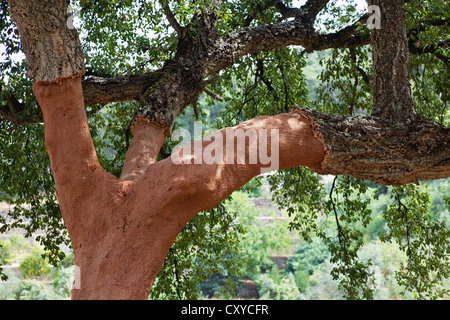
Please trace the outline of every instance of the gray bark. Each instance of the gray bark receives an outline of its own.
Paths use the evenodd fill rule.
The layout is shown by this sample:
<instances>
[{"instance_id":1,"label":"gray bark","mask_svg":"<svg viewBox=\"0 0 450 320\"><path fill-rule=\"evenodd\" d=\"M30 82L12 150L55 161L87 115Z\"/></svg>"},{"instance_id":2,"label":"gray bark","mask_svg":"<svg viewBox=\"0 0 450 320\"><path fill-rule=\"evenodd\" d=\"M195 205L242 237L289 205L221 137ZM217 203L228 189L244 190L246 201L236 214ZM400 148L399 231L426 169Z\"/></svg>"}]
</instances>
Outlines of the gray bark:
<instances>
[{"instance_id":1,"label":"gray bark","mask_svg":"<svg viewBox=\"0 0 450 320\"><path fill-rule=\"evenodd\" d=\"M318 174L347 175L362 179L366 179L384 185L392 185L397 186L421 181L438 179L450 176L450 128L438 124L419 115L410 118L408 122L393 124L390 119L372 116L365 116L355 117L339 115L331 115L308 109L300 108L295 110L310 119L316 136L324 145L326 155Z\"/></svg>"},{"instance_id":2,"label":"gray bark","mask_svg":"<svg viewBox=\"0 0 450 320\"><path fill-rule=\"evenodd\" d=\"M390 1L374 0L370 0L368 5L376 5L380 7L381 15L381 24L380 29L373 28L371 46L372 46L374 77L373 86L373 114L379 116L390 119L394 122L401 121L411 118L414 114L414 108L411 96L411 92L409 68L409 49L406 36L405 13L403 6L405 0L394 0Z\"/></svg>"},{"instance_id":3,"label":"gray bark","mask_svg":"<svg viewBox=\"0 0 450 320\"><path fill-rule=\"evenodd\" d=\"M21 36L21 42L29 67L29 75L37 81L53 82L63 78L84 74L85 70L84 63L84 55L79 42L79 38L76 30L69 28L68 21L70 14L68 11L68 0L62 0L36 1L20 0L8 0L8 5L14 22L15 22Z\"/></svg>"}]
</instances>

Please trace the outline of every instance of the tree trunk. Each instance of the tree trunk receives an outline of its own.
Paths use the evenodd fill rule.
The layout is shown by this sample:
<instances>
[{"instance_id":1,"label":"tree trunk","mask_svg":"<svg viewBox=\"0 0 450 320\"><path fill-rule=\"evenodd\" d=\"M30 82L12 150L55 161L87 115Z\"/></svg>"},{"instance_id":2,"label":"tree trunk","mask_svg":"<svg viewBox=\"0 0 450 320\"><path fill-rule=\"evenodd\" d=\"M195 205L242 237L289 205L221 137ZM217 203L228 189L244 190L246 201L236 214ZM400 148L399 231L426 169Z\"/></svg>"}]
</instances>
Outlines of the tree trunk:
<instances>
[{"instance_id":1,"label":"tree trunk","mask_svg":"<svg viewBox=\"0 0 450 320\"><path fill-rule=\"evenodd\" d=\"M29 67L29 75L39 81L57 81L60 79L84 74L85 70L84 65L84 55L80 45L77 31L68 27L68 20L69 16L68 7L68 2L60 0L38 1L16 0L8 0L8 6L21 36L21 42Z\"/></svg>"},{"instance_id":2,"label":"tree trunk","mask_svg":"<svg viewBox=\"0 0 450 320\"><path fill-rule=\"evenodd\" d=\"M155 157L165 138L164 128L142 121L136 122L135 133L124 168L123 178L118 179L104 171L98 162L89 132L83 103L80 77L62 79L58 84L35 83L34 91L44 113L46 145L50 158L62 214L74 249L75 263L80 271L79 289L73 289L73 299L145 299L170 247L178 234L189 220L199 212L214 207L235 190L260 173L266 163L240 164L233 158L234 165L229 165L229 154L223 154L221 159L211 164L201 163L197 165L194 159L200 153L195 149L200 146L201 154L216 141L215 139L193 142L189 152L182 152L182 156L190 160L183 164L177 164L173 157L154 163ZM271 117L261 117L243 123L234 128L220 130L215 136L223 136L219 148L226 150L228 141L225 137L239 129L246 131L255 130L256 144L260 144L260 130L275 130L279 135L279 162L277 168L285 168L300 165L319 168L324 156L323 146L313 135L312 129L307 119L295 113ZM250 141L246 141L244 152L247 160L253 146ZM237 154L237 144L233 144L232 155ZM275 148L267 148L267 154L275 153ZM152 134L153 141L149 140L148 134Z\"/></svg>"},{"instance_id":3,"label":"tree trunk","mask_svg":"<svg viewBox=\"0 0 450 320\"><path fill-rule=\"evenodd\" d=\"M373 91L373 115L388 119L392 122L401 122L405 123L408 119L412 119L415 113L411 93L409 67L409 49L406 34L404 0L394 0L390 1L378 0L369 0L367 4L379 6L380 12L380 29L376 28L372 29L372 39L371 43L373 59L374 79L372 87Z\"/></svg>"}]
</instances>

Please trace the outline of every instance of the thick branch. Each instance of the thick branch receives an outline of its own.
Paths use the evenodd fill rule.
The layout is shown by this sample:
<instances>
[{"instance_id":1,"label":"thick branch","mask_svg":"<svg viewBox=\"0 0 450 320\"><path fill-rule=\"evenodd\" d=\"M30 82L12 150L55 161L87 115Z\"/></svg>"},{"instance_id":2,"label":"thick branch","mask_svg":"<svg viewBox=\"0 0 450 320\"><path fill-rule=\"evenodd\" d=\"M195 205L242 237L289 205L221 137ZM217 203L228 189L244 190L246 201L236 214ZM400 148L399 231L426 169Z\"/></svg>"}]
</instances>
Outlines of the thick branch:
<instances>
[{"instance_id":1,"label":"thick branch","mask_svg":"<svg viewBox=\"0 0 450 320\"><path fill-rule=\"evenodd\" d=\"M263 116L242 123L232 128L225 128L201 140L195 141L179 150L175 150L171 157L155 164L143 175L150 178L157 172L167 172L176 177L168 188L170 195L178 199L189 199L195 206L187 208L181 200L179 209L181 221L187 221L199 211L212 208L239 187L265 170L275 170L298 166L306 166L321 174L348 175L370 180L385 185L401 185L426 180L450 177L450 129L418 116L414 121L402 126L390 126L387 120L375 117L352 117L324 114L314 110L296 109L289 113L272 116ZM145 183L151 183L151 179L144 179ZM260 135L265 131L267 139ZM262 156L268 157L263 164Z\"/></svg>"},{"instance_id":2,"label":"thick branch","mask_svg":"<svg viewBox=\"0 0 450 320\"><path fill-rule=\"evenodd\" d=\"M320 112L301 108L296 111L309 118L313 126L316 137L322 141L327 151L321 170L316 171L321 174L350 175L362 179L367 179L383 185L401 185L426 180L445 178L450 177L450 129L418 115L408 122L395 125L386 119L375 117L355 117L325 114Z\"/></svg>"},{"instance_id":3,"label":"thick branch","mask_svg":"<svg viewBox=\"0 0 450 320\"><path fill-rule=\"evenodd\" d=\"M166 135L169 135L174 122L176 118L188 105L196 102L199 96L204 89L203 72L196 67L188 68L173 60L169 60L162 69L158 71L158 79L149 87L146 90L139 102L139 107L135 114L135 121L143 120L147 120L166 129Z\"/></svg>"},{"instance_id":4,"label":"thick branch","mask_svg":"<svg viewBox=\"0 0 450 320\"><path fill-rule=\"evenodd\" d=\"M46 83L38 82L34 84L33 89L43 113L45 133L45 145L50 159L52 172L58 192L65 192L71 195L63 201L73 202L91 184L95 184L95 175L102 174L103 170L98 160L91 137L82 97L82 90L80 77L62 79L59 83ZM63 209L68 203L61 204Z\"/></svg>"},{"instance_id":5,"label":"thick branch","mask_svg":"<svg viewBox=\"0 0 450 320\"><path fill-rule=\"evenodd\" d=\"M93 77L84 79L82 82L85 105L100 104L104 104L113 102L132 101L138 101L146 91L146 89L156 82L161 75L158 70L154 72L136 75L130 75L113 78L109 78Z\"/></svg>"},{"instance_id":6,"label":"thick branch","mask_svg":"<svg viewBox=\"0 0 450 320\"><path fill-rule=\"evenodd\" d=\"M321 35L314 30L309 23L305 23L303 20L297 19L291 21L273 24L250 28L245 28L229 33L216 41L211 59L208 68L208 74L215 74L220 71L233 64L237 58L246 55L285 47L293 45L303 46L309 52L317 50L323 50L331 48L353 48L363 46L369 44L371 40L353 36L354 32L366 15L364 15L358 22L335 33Z\"/></svg>"},{"instance_id":7,"label":"thick branch","mask_svg":"<svg viewBox=\"0 0 450 320\"><path fill-rule=\"evenodd\" d=\"M179 216L180 221L187 221L200 211L214 207L235 190L262 172L304 165L312 168L319 169L324 156L324 149L322 144L314 137L310 123L306 118L296 113L291 113L272 116L264 116L252 119L231 128L225 128L202 140L195 141L179 150L174 150L172 156L155 164L146 173L144 177L149 177L143 183L151 184L153 175L160 172L166 172L174 177L170 186L163 186L170 191L169 196L178 199L179 210L175 210ZM186 206L184 199L189 199L190 206Z\"/></svg>"}]
</instances>

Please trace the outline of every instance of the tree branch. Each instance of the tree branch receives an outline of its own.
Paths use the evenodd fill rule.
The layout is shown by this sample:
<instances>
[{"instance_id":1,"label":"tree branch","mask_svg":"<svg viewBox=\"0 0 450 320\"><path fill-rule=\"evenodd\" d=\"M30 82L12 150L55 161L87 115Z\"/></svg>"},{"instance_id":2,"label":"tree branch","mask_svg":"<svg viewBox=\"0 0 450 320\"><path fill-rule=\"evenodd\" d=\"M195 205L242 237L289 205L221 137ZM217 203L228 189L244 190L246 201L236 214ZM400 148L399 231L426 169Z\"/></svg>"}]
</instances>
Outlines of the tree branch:
<instances>
[{"instance_id":1,"label":"tree branch","mask_svg":"<svg viewBox=\"0 0 450 320\"><path fill-rule=\"evenodd\" d=\"M287 7L284 3L284 2L279 0L275 0L273 5L275 6L277 10L281 13L283 19L290 18L294 18L298 17L301 13L302 12L300 9L296 8Z\"/></svg>"},{"instance_id":2,"label":"tree branch","mask_svg":"<svg viewBox=\"0 0 450 320\"><path fill-rule=\"evenodd\" d=\"M158 80L161 75L161 71L154 71L156 72L136 75L129 75L112 78L92 77L84 79L82 82L85 105L100 104L105 104L113 102L132 101L138 101L142 96L147 88Z\"/></svg>"},{"instance_id":3,"label":"tree branch","mask_svg":"<svg viewBox=\"0 0 450 320\"><path fill-rule=\"evenodd\" d=\"M294 110L310 119L316 137L322 142L326 150L326 155L321 169L316 172L321 174L344 175L350 175L360 179L366 179L384 185L403 185L409 183L418 183L418 181L445 178L450 177L450 128L438 124L421 116L417 115L407 123L399 124L395 126L387 119L372 116L358 117L325 114L311 109L298 108Z\"/></svg>"},{"instance_id":4,"label":"tree branch","mask_svg":"<svg viewBox=\"0 0 450 320\"><path fill-rule=\"evenodd\" d=\"M220 96L209 89L209 88L206 87L202 90L214 99L219 101L222 102L225 100Z\"/></svg>"},{"instance_id":5,"label":"tree branch","mask_svg":"<svg viewBox=\"0 0 450 320\"><path fill-rule=\"evenodd\" d=\"M358 72L362 77L365 83L369 86L371 85L369 76L367 74L362 68L357 65L355 51L356 50L350 49L350 57L352 61L353 66Z\"/></svg>"},{"instance_id":6,"label":"tree branch","mask_svg":"<svg viewBox=\"0 0 450 320\"><path fill-rule=\"evenodd\" d=\"M175 149L170 157L155 164L144 176L149 178L142 183L151 183L151 177L157 172L167 172L174 177L170 190L170 196L176 199L188 199L194 206L185 207L184 201L179 201L177 213L181 221L192 218L197 213L214 207L235 190L262 172L303 165L318 169L323 159L324 153L323 145L314 137L309 121L298 113L291 113L272 116L265 116L252 119L231 128L225 128L202 140L197 140L180 149ZM254 153L258 155L253 162L250 158ZM253 136L249 139L241 140L244 135ZM269 161L264 161L261 155L269 157Z\"/></svg>"},{"instance_id":7,"label":"tree branch","mask_svg":"<svg viewBox=\"0 0 450 320\"><path fill-rule=\"evenodd\" d=\"M133 139L128 149L125 161L120 178L122 180L135 180L140 178L151 164L155 163L160 150L166 139L165 133L164 129L149 122L145 121L139 121L135 126Z\"/></svg>"},{"instance_id":8,"label":"tree branch","mask_svg":"<svg viewBox=\"0 0 450 320\"><path fill-rule=\"evenodd\" d=\"M415 113L411 93L409 55L409 50L406 35L404 0L393 0L389 1L375 0L370 0L368 5L375 5L379 6L381 15L380 28L375 28L371 31L372 36L371 44L372 48L374 77L372 86L373 94L373 114L382 117L391 119L392 123L401 122L406 122L408 118L413 117Z\"/></svg>"},{"instance_id":9,"label":"tree branch","mask_svg":"<svg viewBox=\"0 0 450 320\"><path fill-rule=\"evenodd\" d=\"M100 181L99 175L103 177L104 172L98 160L91 136L83 101L83 96L80 77L64 78L59 83L49 83L35 82L33 86L33 90L40 105L44 116L45 139L45 146L50 158L52 172L58 191L71 193L71 197L65 201L74 201L90 185ZM65 203L61 206L64 214Z\"/></svg>"},{"instance_id":10,"label":"tree branch","mask_svg":"<svg viewBox=\"0 0 450 320\"><path fill-rule=\"evenodd\" d=\"M311 29L309 25L298 19L291 21L251 28L245 28L230 33L215 41L205 43L206 47L201 50L208 50L208 61L203 61L200 51L197 65L205 69L199 77L203 76L207 77L215 74L233 64L236 58L247 54L270 50L291 45L302 45L308 52L333 48L352 48L364 46L370 43L370 37L366 36L355 35L358 26L362 24L367 17L367 13L353 24L337 32L324 35L319 34ZM164 68L151 73L139 75L130 75L113 78L90 77L82 80L85 105L102 104L124 101L140 101L147 89L158 82L165 75ZM42 121L42 116L29 117L23 120L13 111L21 108L4 109L0 115L18 124L36 121ZM432 53L447 64L448 58L437 52L433 52L433 46L427 46L418 48L409 43L409 49L413 54ZM320 12L319 8L324 7L327 1L317 1L309 0L302 10L311 10L307 12ZM273 1L271 5L277 5L279 9L284 5L291 15L299 13L296 8L287 8L282 1ZM428 22L432 24L443 25L447 20ZM312 3L319 3L320 6L313 8ZM181 51L179 55L183 60L184 55ZM446 45L448 43L441 43L439 47ZM164 0L159 0L164 4Z\"/></svg>"},{"instance_id":11,"label":"tree branch","mask_svg":"<svg viewBox=\"0 0 450 320\"><path fill-rule=\"evenodd\" d=\"M163 9L165 13L166 17L170 24L174 29L177 33L179 37L181 37L183 33L183 28L179 23L173 13L168 4L168 1L166 0L159 0L159 2Z\"/></svg>"},{"instance_id":12,"label":"tree branch","mask_svg":"<svg viewBox=\"0 0 450 320\"><path fill-rule=\"evenodd\" d=\"M25 117L22 113L26 108L26 104L22 103L13 95L11 95L10 98L6 99L6 104L4 107L0 107L0 117L6 119L16 126L26 124L41 122L43 121L42 114L43 113L31 114L26 113ZM0 95L1 93L1 85L0 88Z\"/></svg>"},{"instance_id":13,"label":"tree branch","mask_svg":"<svg viewBox=\"0 0 450 320\"><path fill-rule=\"evenodd\" d=\"M409 47L409 51L414 54L421 54L434 53L440 49L450 47L450 41L446 41L433 44L422 45L417 45L417 43L413 41L409 41L408 43Z\"/></svg>"},{"instance_id":14,"label":"tree branch","mask_svg":"<svg viewBox=\"0 0 450 320\"><path fill-rule=\"evenodd\" d=\"M182 200L177 211L181 221L187 221L198 212L214 207L235 190L265 170L275 170L305 165L320 174L349 175L362 179L366 179L385 185L401 185L426 180L450 177L450 129L419 116L413 121L402 126L392 127L388 120L370 116L364 117L356 117L326 114L313 110L299 108L284 114L254 118L231 128L225 128L201 140L195 141L181 149L175 149L170 157L155 164L144 176L152 177L157 172L170 172L174 180L169 190L175 198L187 199L196 205L188 210ZM265 154L270 155L270 161L263 163L261 158ZM238 131L242 129L240 137L248 136L239 145ZM271 138L263 140L261 134L264 130ZM153 179L144 179L142 183L151 183ZM278 144L275 143L273 132L278 136ZM195 186L190 181L196 181Z\"/></svg>"},{"instance_id":15,"label":"tree branch","mask_svg":"<svg viewBox=\"0 0 450 320\"><path fill-rule=\"evenodd\" d=\"M215 74L233 64L237 58L246 55L294 45L302 46L309 52L317 50L323 50L331 48L352 48L364 46L370 43L370 38L365 38L353 36L357 28L368 15L363 15L357 22L335 33L323 35L318 34L309 24L297 19L291 21L249 28L243 28L239 30L231 32L216 41L214 51L213 58L214 63L210 63L207 74Z\"/></svg>"}]
</instances>

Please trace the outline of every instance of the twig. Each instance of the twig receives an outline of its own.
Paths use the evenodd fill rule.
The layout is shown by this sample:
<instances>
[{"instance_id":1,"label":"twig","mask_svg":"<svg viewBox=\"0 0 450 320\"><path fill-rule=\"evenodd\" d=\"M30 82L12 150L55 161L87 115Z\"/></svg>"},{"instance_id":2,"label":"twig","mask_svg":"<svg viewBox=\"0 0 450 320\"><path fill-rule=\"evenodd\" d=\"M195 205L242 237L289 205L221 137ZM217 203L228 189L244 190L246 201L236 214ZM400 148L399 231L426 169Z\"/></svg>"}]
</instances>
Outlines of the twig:
<instances>
[{"instance_id":1,"label":"twig","mask_svg":"<svg viewBox=\"0 0 450 320\"><path fill-rule=\"evenodd\" d=\"M206 87L203 90L203 91L216 100L217 100L221 102L225 101L224 100L224 98L223 98Z\"/></svg>"},{"instance_id":2,"label":"twig","mask_svg":"<svg viewBox=\"0 0 450 320\"><path fill-rule=\"evenodd\" d=\"M343 250L344 256L344 261L349 264L349 259L348 254L347 247L344 235L342 229L341 224L340 226L337 210L336 205L333 199L333 194L338 176L335 176L332 185L329 195L329 198L332 204L335 219L337 228L338 230L338 240L340 245Z\"/></svg>"},{"instance_id":3,"label":"twig","mask_svg":"<svg viewBox=\"0 0 450 320\"><path fill-rule=\"evenodd\" d=\"M183 28L179 23L174 15L167 2L168 1L163 0L159 0L160 5L161 5L170 24L175 30L180 37L181 37L183 32Z\"/></svg>"}]
</instances>

